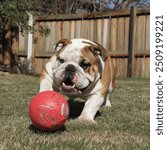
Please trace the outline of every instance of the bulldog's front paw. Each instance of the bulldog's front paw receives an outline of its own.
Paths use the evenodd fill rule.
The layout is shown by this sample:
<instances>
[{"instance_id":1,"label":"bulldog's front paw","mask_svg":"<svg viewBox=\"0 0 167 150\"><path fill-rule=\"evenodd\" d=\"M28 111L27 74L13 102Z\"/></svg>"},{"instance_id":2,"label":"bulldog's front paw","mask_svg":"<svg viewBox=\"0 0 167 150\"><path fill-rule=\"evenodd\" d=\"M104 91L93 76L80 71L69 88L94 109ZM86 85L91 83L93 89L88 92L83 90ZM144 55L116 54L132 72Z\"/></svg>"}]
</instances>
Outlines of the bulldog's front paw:
<instances>
[{"instance_id":1,"label":"bulldog's front paw","mask_svg":"<svg viewBox=\"0 0 167 150\"><path fill-rule=\"evenodd\" d=\"M78 118L78 120L83 121L88 121L92 123L96 123L96 121L92 118L88 116L84 115L80 115Z\"/></svg>"}]
</instances>

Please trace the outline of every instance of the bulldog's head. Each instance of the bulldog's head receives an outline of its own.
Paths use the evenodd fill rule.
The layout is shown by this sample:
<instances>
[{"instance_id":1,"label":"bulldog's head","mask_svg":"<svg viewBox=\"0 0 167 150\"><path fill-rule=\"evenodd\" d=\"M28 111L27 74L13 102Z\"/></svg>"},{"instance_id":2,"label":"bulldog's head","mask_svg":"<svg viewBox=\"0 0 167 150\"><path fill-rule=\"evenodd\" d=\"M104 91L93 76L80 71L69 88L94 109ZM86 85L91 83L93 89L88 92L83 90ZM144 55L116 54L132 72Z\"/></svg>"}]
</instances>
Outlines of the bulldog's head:
<instances>
[{"instance_id":1,"label":"bulldog's head","mask_svg":"<svg viewBox=\"0 0 167 150\"><path fill-rule=\"evenodd\" d=\"M105 51L101 45L85 39L75 39L71 40L63 39L58 42L55 47L56 65L56 66L53 70L53 75L55 79L56 84L60 87L60 89L64 94L69 95L76 95L81 94L85 91L87 90L91 90L96 82L101 76L102 70L104 63L105 57L106 59Z\"/></svg>"}]
</instances>

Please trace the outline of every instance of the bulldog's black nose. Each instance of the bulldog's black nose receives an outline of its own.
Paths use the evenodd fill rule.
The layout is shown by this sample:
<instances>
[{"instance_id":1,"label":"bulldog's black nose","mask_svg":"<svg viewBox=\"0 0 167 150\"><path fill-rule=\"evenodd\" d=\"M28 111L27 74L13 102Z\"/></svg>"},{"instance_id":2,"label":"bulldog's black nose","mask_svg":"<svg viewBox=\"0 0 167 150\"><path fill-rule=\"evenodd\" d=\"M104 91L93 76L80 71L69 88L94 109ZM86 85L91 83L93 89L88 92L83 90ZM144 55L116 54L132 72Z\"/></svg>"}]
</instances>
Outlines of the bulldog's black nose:
<instances>
[{"instance_id":1,"label":"bulldog's black nose","mask_svg":"<svg viewBox=\"0 0 167 150\"><path fill-rule=\"evenodd\" d=\"M65 68L65 75L63 81L66 85L73 85L73 81L72 81L74 77L76 70L75 66L71 64L69 65Z\"/></svg>"},{"instance_id":2,"label":"bulldog's black nose","mask_svg":"<svg viewBox=\"0 0 167 150\"><path fill-rule=\"evenodd\" d=\"M69 73L75 73L76 70L74 65L71 64L69 65L65 68L65 70L68 74Z\"/></svg>"}]
</instances>

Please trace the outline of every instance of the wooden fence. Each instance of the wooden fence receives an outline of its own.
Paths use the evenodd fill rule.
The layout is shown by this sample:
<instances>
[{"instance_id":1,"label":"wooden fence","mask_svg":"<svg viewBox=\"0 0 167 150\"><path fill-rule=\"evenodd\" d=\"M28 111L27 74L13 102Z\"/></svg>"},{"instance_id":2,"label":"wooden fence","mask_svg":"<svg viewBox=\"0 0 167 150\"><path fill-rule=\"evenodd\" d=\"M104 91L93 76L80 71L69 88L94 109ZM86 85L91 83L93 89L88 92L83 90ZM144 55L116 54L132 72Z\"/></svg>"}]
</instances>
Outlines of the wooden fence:
<instances>
[{"instance_id":1,"label":"wooden fence","mask_svg":"<svg viewBox=\"0 0 167 150\"><path fill-rule=\"evenodd\" d=\"M40 26L47 27L51 30L50 34L46 37L41 35L40 33L36 33L33 35L34 39L33 48L33 71L38 74L41 72L42 68L49 58L54 52L53 50L53 46L56 42L62 38L66 38L70 39L75 38L86 38L98 42L110 51L110 54L113 59L115 64L117 68L117 77L149 77L150 69L150 9L145 9L133 8L130 10L124 10L114 11L92 14L61 15L42 17L38 17L35 19L36 23L36 29ZM27 55L27 37L22 37L20 34L19 41L19 46L18 55L22 60L26 59Z\"/></svg>"}]
</instances>

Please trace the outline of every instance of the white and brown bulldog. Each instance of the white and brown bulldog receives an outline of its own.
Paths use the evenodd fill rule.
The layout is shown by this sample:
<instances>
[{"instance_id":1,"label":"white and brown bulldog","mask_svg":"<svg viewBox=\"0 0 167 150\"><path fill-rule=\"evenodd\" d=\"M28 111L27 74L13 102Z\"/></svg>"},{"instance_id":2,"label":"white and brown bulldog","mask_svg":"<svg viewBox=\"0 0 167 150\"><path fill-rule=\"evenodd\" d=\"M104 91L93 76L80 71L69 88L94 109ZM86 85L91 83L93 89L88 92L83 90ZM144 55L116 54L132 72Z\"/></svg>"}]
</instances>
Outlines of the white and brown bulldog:
<instances>
[{"instance_id":1,"label":"white and brown bulldog","mask_svg":"<svg viewBox=\"0 0 167 150\"><path fill-rule=\"evenodd\" d=\"M40 92L48 90L53 90L61 93L71 98L80 98L85 100L85 105L79 119L82 119L94 121L94 118L97 112L102 105L109 106L111 105L109 99L109 94L113 91L115 82L115 71L113 63L106 49L105 49L99 44L86 39L71 39L73 40L62 39L56 44L55 49L55 53L50 59L43 70L41 75L40 88Z\"/></svg>"}]
</instances>

